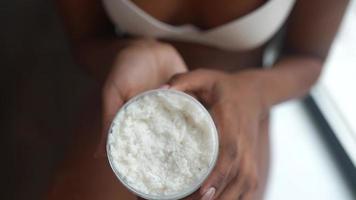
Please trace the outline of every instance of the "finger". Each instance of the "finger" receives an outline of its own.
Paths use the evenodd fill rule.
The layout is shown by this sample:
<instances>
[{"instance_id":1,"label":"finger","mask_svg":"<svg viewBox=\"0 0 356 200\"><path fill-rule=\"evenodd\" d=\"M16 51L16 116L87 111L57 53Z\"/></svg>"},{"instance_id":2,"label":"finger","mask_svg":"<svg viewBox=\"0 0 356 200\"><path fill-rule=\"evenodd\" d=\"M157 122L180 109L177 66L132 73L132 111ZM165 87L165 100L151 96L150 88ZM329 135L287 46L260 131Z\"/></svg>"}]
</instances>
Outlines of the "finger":
<instances>
[{"instance_id":1,"label":"finger","mask_svg":"<svg viewBox=\"0 0 356 200\"><path fill-rule=\"evenodd\" d=\"M103 91L103 113L102 130L100 139L99 144L96 151L94 155L94 157L104 157L105 155L105 148L108 131L110 127L110 125L117 112L123 104L124 102L123 98L115 84L110 84L104 88Z\"/></svg>"},{"instance_id":2,"label":"finger","mask_svg":"<svg viewBox=\"0 0 356 200\"><path fill-rule=\"evenodd\" d=\"M214 187L210 187L212 188L209 188L207 192L202 196L201 200L212 200L214 197L216 190Z\"/></svg>"},{"instance_id":3,"label":"finger","mask_svg":"<svg viewBox=\"0 0 356 200\"><path fill-rule=\"evenodd\" d=\"M207 90L211 88L214 82L214 77L218 73L216 73L211 70L207 70L199 69L187 73L183 73L174 75L169 82L169 85L170 83L172 89L174 89L182 91L198 91Z\"/></svg>"},{"instance_id":4,"label":"finger","mask_svg":"<svg viewBox=\"0 0 356 200\"><path fill-rule=\"evenodd\" d=\"M258 179L256 175L254 174L253 174L248 177L248 181L246 181L245 188L244 192L242 193L241 198L243 200L249 200L256 199L256 195L259 191L258 190Z\"/></svg>"},{"instance_id":5,"label":"finger","mask_svg":"<svg viewBox=\"0 0 356 200\"><path fill-rule=\"evenodd\" d=\"M236 177L232 182L226 189L222 195L221 196L221 200L240 199L246 200L250 200L255 192L257 188L257 175L255 171L255 169L252 164L248 162L251 161L245 157L245 158L241 163L240 171Z\"/></svg>"},{"instance_id":6,"label":"finger","mask_svg":"<svg viewBox=\"0 0 356 200\"><path fill-rule=\"evenodd\" d=\"M239 200L241 199L243 194L246 189L244 176L240 175L237 175L227 187L224 192L220 195L219 200Z\"/></svg>"},{"instance_id":7,"label":"finger","mask_svg":"<svg viewBox=\"0 0 356 200\"><path fill-rule=\"evenodd\" d=\"M210 91L212 90L217 82L218 76L222 76L222 73L211 70L199 69L186 73L181 74L177 74L170 79L169 84L172 86L169 88L173 89L186 92L188 93L192 93L196 95L198 100L199 100L206 106L207 106L211 105L215 97L214 96Z\"/></svg>"},{"instance_id":8,"label":"finger","mask_svg":"<svg viewBox=\"0 0 356 200\"><path fill-rule=\"evenodd\" d=\"M163 84L165 85L161 85L158 89L170 89L171 86L168 84ZM194 93L190 92L185 92L196 99L198 99L198 98Z\"/></svg>"},{"instance_id":9,"label":"finger","mask_svg":"<svg viewBox=\"0 0 356 200\"><path fill-rule=\"evenodd\" d=\"M228 153L226 151L224 145L222 149L221 149L219 158L214 169L202 186L200 190L200 194L204 196L208 196L210 190L215 189L213 197L218 197L224 190L231 180L235 177L236 173L236 169L237 165L234 162L234 158L230 157Z\"/></svg>"},{"instance_id":10,"label":"finger","mask_svg":"<svg viewBox=\"0 0 356 200\"><path fill-rule=\"evenodd\" d=\"M255 190L249 189L242 194L240 199L243 200L252 200L256 198L254 198L255 194Z\"/></svg>"},{"instance_id":11,"label":"finger","mask_svg":"<svg viewBox=\"0 0 356 200\"><path fill-rule=\"evenodd\" d=\"M162 85L157 89L169 89L170 87L170 85L166 84Z\"/></svg>"},{"instance_id":12,"label":"finger","mask_svg":"<svg viewBox=\"0 0 356 200\"><path fill-rule=\"evenodd\" d=\"M237 175L238 167L238 155L235 138L230 138L231 135L235 135L234 131L238 130L236 126L229 124L229 116L227 112L223 112L224 108L219 104L215 104L212 108L213 117L218 129L220 138L220 146L219 157L215 168L212 173L204 183L201 189L201 194L205 194L209 188L215 188L216 190L214 197L219 197L232 179Z\"/></svg>"},{"instance_id":13,"label":"finger","mask_svg":"<svg viewBox=\"0 0 356 200\"><path fill-rule=\"evenodd\" d=\"M235 166L227 156L221 156L221 158L219 159L216 167L204 183L200 190L200 194L204 196L209 196L212 191L213 190L214 190L214 194L213 195L215 198L220 196L220 195L235 176L235 175L234 171L236 166Z\"/></svg>"}]
</instances>

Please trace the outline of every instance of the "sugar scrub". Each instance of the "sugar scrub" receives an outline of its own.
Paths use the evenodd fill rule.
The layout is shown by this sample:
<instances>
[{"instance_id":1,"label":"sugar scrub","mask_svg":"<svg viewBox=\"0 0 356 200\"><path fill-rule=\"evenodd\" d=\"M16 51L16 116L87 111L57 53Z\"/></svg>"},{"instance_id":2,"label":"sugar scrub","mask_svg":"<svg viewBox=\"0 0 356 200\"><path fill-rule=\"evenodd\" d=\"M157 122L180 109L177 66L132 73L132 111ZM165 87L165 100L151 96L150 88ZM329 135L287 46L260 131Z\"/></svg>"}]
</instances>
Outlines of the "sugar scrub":
<instances>
[{"instance_id":1,"label":"sugar scrub","mask_svg":"<svg viewBox=\"0 0 356 200\"><path fill-rule=\"evenodd\" d=\"M188 195L198 188L211 171L216 160L218 148L218 138L215 126L207 110L197 101L192 97L184 93L172 90L161 89L149 91L138 96L126 103L116 116L112 124L109 134L107 146L109 161L115 173L122 182L131 190L142 197L160 199L170 199L173 197L181 197Z\"/></svg>"}]
</instances>

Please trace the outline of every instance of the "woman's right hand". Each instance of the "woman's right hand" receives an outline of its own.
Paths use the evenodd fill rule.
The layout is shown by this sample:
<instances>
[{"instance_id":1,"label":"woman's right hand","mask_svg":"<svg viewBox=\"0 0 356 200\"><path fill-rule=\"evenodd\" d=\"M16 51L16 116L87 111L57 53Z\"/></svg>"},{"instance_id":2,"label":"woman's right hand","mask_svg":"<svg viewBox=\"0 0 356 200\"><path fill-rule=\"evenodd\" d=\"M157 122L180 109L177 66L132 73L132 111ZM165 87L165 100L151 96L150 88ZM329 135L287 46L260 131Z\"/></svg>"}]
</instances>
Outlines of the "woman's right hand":
<instances>
[{"instance_id":1,"label":"woman's right hand","mask_svg":"<svg viewBox=\"0 0 356 200\"><path fill-rule=\"evenodd\" d=\"M170 78L176 74L187 72L187 68L183 60L174 47L168 44L149 39L143 39L134 42L119 53L107 78L102 91L103 105L103 117L102 130L100 142L95 156L105 156L105 147L108 129L116 113L126 101L137 94L148 90L157 88L165 84Z\"/></svg>"}]
</instances>

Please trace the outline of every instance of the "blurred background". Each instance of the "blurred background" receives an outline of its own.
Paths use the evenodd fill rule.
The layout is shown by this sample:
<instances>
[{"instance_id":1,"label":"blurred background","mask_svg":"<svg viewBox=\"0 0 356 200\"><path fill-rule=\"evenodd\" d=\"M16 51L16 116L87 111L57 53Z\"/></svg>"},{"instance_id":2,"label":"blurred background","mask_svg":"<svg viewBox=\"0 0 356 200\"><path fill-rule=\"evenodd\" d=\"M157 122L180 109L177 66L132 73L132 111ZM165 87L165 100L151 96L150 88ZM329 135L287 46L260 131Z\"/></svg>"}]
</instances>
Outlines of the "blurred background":
<instances>
[{"instance_id":1,"label":"blurred background","mask_svg":"<svg viewBox=\"0 0 356 200\"><path fill-rule=\"evenodd\" d=\"M74 64L70 55L70 50L53 1L43 0L32 1L28 0L0 1L0 52L1 124L0 128L3 138L3 148L11 151L5 154L2 165L3 179L1 199L41 199L51 180L51 176L65 154L66 148L71 139L69 131L80 105L93 95L99 92L99 87ZM282 104L273 110L271 131L272 143L272 152L271 173L266 195L267 200L292 199L320 199L341 200L356 199L356 178L355 174L356 140L356 66L356 4L353 0L348 10L340 32L335 41L322 78L307 100L296 100Z\"/></svg>"},{"instance_id":2,"label":"blurred background","mask_svg":"<svg viewBox=\"0 0 356 200\"><path fill-rule=\"evenodd\" d=\"M90 94L98 91L93 82L72 63L67 41L56 12L54 1L42 0L34 1L30 0L16 1L0 1L0 22L1 26L0 37L0 52L1 108L1 132L4 137L5 148L12 150L10 154L6 154L4 176L0 199L41 199L41 195L47 188L51 175L65 152L66 146L70 140L69 129L80 104L85 103L85 99L89 98Z\"/></svg>"}]
</instances>

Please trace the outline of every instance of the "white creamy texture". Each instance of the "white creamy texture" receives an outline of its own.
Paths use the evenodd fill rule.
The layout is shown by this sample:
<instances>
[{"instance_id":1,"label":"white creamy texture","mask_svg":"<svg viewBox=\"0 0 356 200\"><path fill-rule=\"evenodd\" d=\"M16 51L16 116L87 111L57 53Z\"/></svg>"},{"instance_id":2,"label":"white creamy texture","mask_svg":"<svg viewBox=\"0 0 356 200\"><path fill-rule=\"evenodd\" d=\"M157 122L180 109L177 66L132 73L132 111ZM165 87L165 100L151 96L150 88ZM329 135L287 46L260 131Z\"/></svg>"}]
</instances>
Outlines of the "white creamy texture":
<instances>
[{"instance_id":1,"label":"white creamy texture","mask_svg":"<svg viewBox=\"0 0 356 200\"><path fill-rule=\"evenodd\" d=\"M178 194L192 187L207 173L209 167L212 163L214 151L214 131L211 125L211 119L206 111L195 102L187 97L168 90L163 90L152 93L149 93L135 100L122 110L119 115L115 118L109 139L109 153L112 158L112 165L129 185L136 190L149 195L157 195L161 196Z\"/></svg>"}]
</instances>

